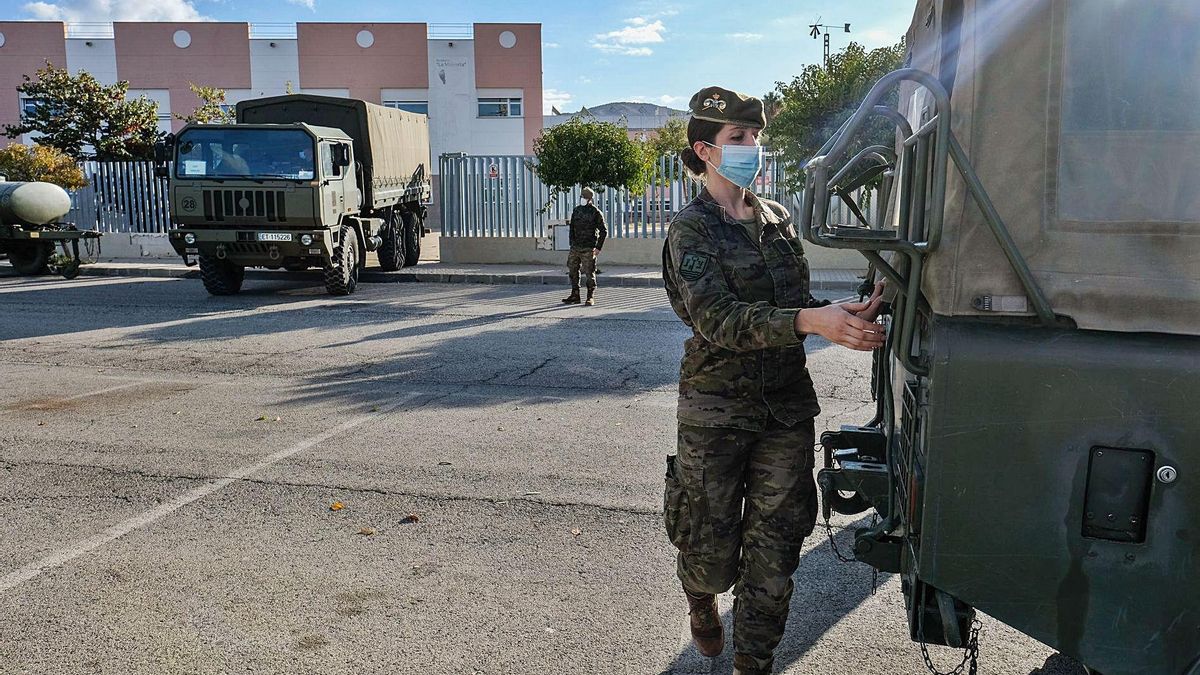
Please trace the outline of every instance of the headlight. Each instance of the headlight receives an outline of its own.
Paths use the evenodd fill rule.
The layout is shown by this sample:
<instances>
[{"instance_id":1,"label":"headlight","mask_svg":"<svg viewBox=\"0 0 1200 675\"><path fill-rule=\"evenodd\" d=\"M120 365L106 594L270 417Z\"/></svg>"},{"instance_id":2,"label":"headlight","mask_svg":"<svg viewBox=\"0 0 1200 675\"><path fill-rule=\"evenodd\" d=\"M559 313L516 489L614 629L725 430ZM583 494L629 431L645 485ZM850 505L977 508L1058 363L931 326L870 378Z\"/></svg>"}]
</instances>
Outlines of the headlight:
<instances>
[{"instance_id":1,"label":"headlight","mask_svg":"<svg viewBox=\"0 0 1200 675\"><path fill-rule=\"evenodd\" d=\"M188 233L184 235L184 240L186 244L191 245L196 244L196 236L192 233Z\"/></svg>"},{"instance_id":2,"label":"headlight","mask_svg":"<svg viewBox=\"0 0 1200 675\"><path fill-rule=\"evenodd\" d=\"M300 244L307 246L311 244L313 240L312 236L308 234L304 234L300 236Z\"/></svg>"}]
</instances>

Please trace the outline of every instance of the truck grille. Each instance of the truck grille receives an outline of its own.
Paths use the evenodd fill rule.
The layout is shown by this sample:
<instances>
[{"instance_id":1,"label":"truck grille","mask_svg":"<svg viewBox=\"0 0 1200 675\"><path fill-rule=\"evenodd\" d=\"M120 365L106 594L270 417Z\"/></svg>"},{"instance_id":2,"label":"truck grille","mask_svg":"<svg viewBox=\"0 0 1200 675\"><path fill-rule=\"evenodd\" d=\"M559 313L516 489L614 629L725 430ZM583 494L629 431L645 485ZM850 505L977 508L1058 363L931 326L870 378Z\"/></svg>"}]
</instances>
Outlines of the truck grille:
<instances>
[{"instance_id":1,"label":"truck grille","mask_svg":"<svg viewBox=\"0 0 1200 675\"><path fill-rule=\"evenodd\" d=\"M203 191L203 205L205 220L220 222L230 218L258 218L273 222L286 222L285 193L279 190L245 189L214 189Z\"/></svg>"}]
</instances>

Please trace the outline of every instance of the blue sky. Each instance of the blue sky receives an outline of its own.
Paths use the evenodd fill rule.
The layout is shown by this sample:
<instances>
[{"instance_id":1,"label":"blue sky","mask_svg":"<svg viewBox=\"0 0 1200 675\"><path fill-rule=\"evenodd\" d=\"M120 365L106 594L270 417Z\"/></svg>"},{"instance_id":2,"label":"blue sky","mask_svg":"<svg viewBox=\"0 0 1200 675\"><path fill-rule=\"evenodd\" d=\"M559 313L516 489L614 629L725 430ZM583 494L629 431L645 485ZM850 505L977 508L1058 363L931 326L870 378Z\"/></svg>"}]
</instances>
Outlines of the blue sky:
<instances>
[{"instance_id":1,"label":"blue sky","mask_svg":"<svg viewBox=\"0 0 1200 675\"><path fill-rule=\"evenodd\" d=\"M646 101L683 108L692 92L712 83L758 95L773 89L775 81L792 79L807 64L822 60L822 43L808 36L808 25L820 17L825 24L852 23L852 33L834 32L831 39L835 51L852 39L873 48L896 42L911 20L915 0L687 0L617 0L609 2L583 2L534 0L344 1L320 0L46 0L39 2L0 0L0 16L7 20L39 18L78 21L209 19L269 23L304 21L412 21L432 23L534 22L543 24L543 70L546 101L564 111L615 101Z\"/></svg>"}]
</instances>

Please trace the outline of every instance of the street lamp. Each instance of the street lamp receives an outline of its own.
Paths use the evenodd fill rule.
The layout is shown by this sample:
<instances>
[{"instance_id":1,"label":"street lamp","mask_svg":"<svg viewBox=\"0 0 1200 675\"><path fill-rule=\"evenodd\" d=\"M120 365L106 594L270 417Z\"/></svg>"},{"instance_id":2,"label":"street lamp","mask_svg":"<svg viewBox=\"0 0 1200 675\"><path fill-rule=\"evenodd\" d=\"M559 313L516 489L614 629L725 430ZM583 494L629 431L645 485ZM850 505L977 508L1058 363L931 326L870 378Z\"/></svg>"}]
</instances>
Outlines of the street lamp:
<instances>
[{"instance_id":1,"label":"street lamp","mask_svg":"<svg viewBox=\"0 0 1200 675\"><path fill-rule=\"evenodd\" d=\"M810 25L810 35L814 40L819 36L823 35L824 51L824 65L828 70L830 59L830 35L831 29L835 29L840 26L832 25L820 24L820 18L818 18L816 23ZM851 23L844 23L841 27L844 33L851 33Z\"/></svg>"}]
</instances>

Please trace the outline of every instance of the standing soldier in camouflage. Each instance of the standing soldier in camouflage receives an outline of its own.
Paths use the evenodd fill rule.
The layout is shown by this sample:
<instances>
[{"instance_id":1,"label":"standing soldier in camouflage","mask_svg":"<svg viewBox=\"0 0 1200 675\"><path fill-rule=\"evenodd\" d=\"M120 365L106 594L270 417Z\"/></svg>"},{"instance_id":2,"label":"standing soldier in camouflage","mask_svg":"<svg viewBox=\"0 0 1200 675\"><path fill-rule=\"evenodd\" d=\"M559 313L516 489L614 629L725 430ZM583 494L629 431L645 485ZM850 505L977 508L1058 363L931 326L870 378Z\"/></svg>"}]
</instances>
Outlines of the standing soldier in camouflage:
<instances>
[{"instance_id":1,"label":"standing soldier in camouflage","mask_svg":"<svg viewBox=\"0 0 1200 675\"><path fill-rule=\"evenodd\" d=\"M568 258L568 268L572 289L571 294L562 301L567 304L577 304L581 303L580 292L580 273L586 278L587 296L584 304L588 306L594 305L594 293L596 282L595 263L607 235L607 230L603 214L593 205L594 193L591 188L585 187L581 191L582 204L575 207L568 222L570 234L570 250Z\"/></svg>"},{"instance_id":2,"label":"standing soldier in camouflage","mask_svg":"<svg viewBox=\"0 0 1200 675\"><path fill-rule=\"evenodd\" d=\"M694 332L683 348L678 401L678 454L667 458L665 517L667 533L678 550L678 572L689 606L691 632L700 653L711 657L723 652L724 636L715 596L733 587L734 674L765 675L772 671L774 651L783 636L803 539L813 531L818 506L813 476L814 420L820 409L806 365L804 338L812 333L853 349L870 350L883 346L882 328L873 323L880 304L878 289L868 302L831 305L810 295L808 265L786 209L749 191L763 161L757 138L765 123L762 101L718 87L707 87L691 98L687 148L680 155L688 169L704 181L706 188L672 220L663 254L663 275L672 308Z\"/></svg>"}]
</instances>

